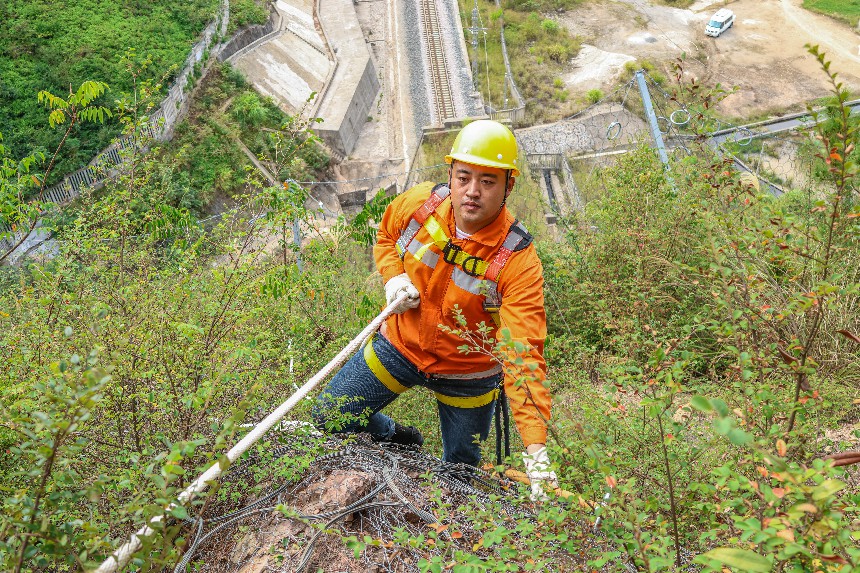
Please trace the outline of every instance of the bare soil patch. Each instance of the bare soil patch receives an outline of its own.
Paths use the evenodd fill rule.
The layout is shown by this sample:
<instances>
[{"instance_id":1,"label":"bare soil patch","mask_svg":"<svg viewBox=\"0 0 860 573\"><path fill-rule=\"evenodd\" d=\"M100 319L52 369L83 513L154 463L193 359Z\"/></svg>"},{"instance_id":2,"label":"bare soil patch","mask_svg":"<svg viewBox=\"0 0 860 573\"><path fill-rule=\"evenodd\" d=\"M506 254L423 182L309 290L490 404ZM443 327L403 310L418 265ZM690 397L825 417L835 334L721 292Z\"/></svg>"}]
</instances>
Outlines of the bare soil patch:
<instances>
[{"instance_id":1,"label":"bare soil patch","mask_svg":"<svg viewBox=\"0 0 860 573\"><path fill-rule=\"evenodd\" d=\"M594 88L610 90L618 85L626 61L631 58L650 61L668 72L673 62L685 54L684 70L687 74L713 85L719 83L726 87L738 86L741 90L722 101L719 111L727 117L744 118L803 108L805 103L829 94L829 85L817 62L808 52L804 44L818 44L825 52L848 89L860 90L860 37L848 24L802 9L800 0L739 0L732 2L700 0L686 10L653 4L645 0L606 0L598 2L589 2L558 16L559 22L581 38L586 49L570 63L570 71L563 79L571 92L581 95ZM725 4L737 14L734 26L716 39L704 35L705 23L716 10Z\"/></svg>"}]
</instances>

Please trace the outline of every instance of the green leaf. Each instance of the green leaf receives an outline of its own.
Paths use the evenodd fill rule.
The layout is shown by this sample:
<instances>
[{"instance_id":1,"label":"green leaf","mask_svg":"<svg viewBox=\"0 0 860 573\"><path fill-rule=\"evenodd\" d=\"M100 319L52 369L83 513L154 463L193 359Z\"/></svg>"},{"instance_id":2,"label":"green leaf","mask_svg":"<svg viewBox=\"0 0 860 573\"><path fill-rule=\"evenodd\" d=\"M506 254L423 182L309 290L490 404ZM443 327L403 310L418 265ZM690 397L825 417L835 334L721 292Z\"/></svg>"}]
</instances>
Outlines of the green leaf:
<instances>
[{"instance_id":1,"label":"green leaf","mask_svg":"<svg viewBox=\"0 0 860 573\"><path fill-rule=\"evenodd\" d=\"M718 398L711 400L711 404L718 414L723 417L728 415L729 411L728 405L722 400Z\"/></svg>"},{"instance_id":2,"label":"green leaf","mask_svg":"<svg viewBox=\"0 0 860 573\"><path fill-rule=\"evenodd\" d=\"M812 489L812 496L813 500L821 500L826 498L845 488L846 484L840 480L830 479L824 480L824 482Z\"/></svg>"},{"instance_id":3,"label":"green leaf","mask_svg":"<svg viewBox=\"0 0 860 573\"><path fill-rule=\"evenodd\" d=\"M187 511L184 506L179 505L174 507L170 510L170 514L179 519L187 519L188 515Z\"/></svg>"},{"instance_id":4,"label":"green leaf","mask_svg":"<svg viewBox=\"0 0 860 573\"><path fill-rule=\"evenodd\" d=\"M691 406L695 409L702 412L710 412L715 411L710 401L702 396L694 396L691 400Z\"/></svg>"},{"instance_id":5,"label":"green leaf","mask_svg":"<svg viewBox=\"0 0 860 573\"><path fill-rule=\"evenodd\" d=\"M735 445L740 446L745 445L753 440L753 436L747 432L738 428L734 428L728 432L727 436L730 442Z\"/></svg>"},{"instance_id":6,"label":"green leaf","mask_svg":"<svg viewBox=\"0 0 860 573\"><path fill-rule=\"evenodd\" d=\"M734 427L734 419L722 417L715 420L714 425L715 430L722 435L727 435Z\"/></svg>"},{"instance_id":7,"label":"green leaf","mask_svg":"<svg viewBox=\"0 0 860 573\"><path fill-rule=\"evenodd\" d=\"M759 554L749 550L734 548L717 548L702 554L702 557L709 558L718 561L723 564L734 568L740 571L748 571L766 573L770 572L772 568L772 564L770 560Z\"/></svg>"}]
</instances>

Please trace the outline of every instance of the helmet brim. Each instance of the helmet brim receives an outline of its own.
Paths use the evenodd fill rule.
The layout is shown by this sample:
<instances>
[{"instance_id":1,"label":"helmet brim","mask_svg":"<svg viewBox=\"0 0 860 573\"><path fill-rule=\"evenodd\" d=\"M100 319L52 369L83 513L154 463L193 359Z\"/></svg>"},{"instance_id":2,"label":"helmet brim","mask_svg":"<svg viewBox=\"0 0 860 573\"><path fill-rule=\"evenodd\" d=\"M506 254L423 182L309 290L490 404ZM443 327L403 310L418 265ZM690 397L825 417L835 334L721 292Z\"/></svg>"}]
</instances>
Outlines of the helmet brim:
<instances>
[{"instance_id":1,"label":"helmet brim","mask_svg":"<svg viewBox=\"0 0 860 573\"><path fill-rule=\"evenodd\" d=\"M511 171L511 176L516 177L520 175L519 169L506 163L499 162L495 162L486 158L464 153L455 153L445 156L445 162L450 165L454 160L474 165L497 168Z\"/></svg>"}]
</instances>

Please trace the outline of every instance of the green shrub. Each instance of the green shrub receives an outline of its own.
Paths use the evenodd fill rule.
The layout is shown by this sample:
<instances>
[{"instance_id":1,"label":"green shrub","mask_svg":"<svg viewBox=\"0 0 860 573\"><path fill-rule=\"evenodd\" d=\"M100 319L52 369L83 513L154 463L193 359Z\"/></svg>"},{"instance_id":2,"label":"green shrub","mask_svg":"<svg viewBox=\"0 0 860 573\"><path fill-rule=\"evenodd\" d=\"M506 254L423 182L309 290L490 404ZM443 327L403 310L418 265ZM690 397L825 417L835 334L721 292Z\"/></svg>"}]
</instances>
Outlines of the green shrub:
<instances>
[{"instance_id":1,"label":"green shrub","mask_svg":"<svg viewBox=\"0 0 860 573\"><path fill-rule=\"evenodd\" d=\"M571 59L572 55L570 47L564 44L552 44L543 47L540 51L540 54L550 60L558 64L562 64L567 62Z\"/></svg>"},{"instance_id":2,"label":"green shrub","mask_svg":"<svg viewBox=\"0 0 860 573\"><path fill-rule=\"evenodd\" d=\"M827 15L844 22L848 24L852 27L856 27L860 18L860 4L855 0L803 0L803 8L804 8Z\"/></svg>"},{"instance_id":3,"label":"green shrub","mask_svg":"<svg viewBox=\"0 0 860 573\"><path fill-rule=\"evenodd\" d=\"M558 33L560 29L558 23L553 20L545 19L541 22L541 26L546 33L550 35L553 35Z\"/></svg>"},{"instance_id":4,"label":"green shrub","mask_svg":"<svg viewBox=\"0 0 860 573\"><path fill-rule=\"evenodd\" d=\"M596 103L604 98L604 93L599 89L595 88L587 91L586 97L589 103L593 104Z\"/></svg>"},{"instance_id":5,"label":"green shrub","mask_svg":"<svg viewBox=\"0 0 860 573\"><path fill-rule=\"evenodd\" d=\"M268 2L257 0L231 0L230 5L230 20L228 26L228 35L231 35L241 28L252 25L261 25L266 23L269 17Z\"/></svg>"},{"instance_id":6,"label":"green shrub","mask_svg":"<svg viewBox=\"0 0 860 573\"><path fill-rule=\"evenodd\" d=\"M685 551L693 550L694 562L708 571L826 570L819 564L834 562L833 571L849 571L860 565L860 521L845 509L860 501L843 469L824 456L827 442L817 439L824 419L844 424L845 383L854 378L844 368L855 361L853 351L840 351L844 338L857 339L858 319L847 312L860 296L856 267L860 228L843 220L860 216L853 179L858 166L845 158L856 146L845 94L837 97L836 132L819 129L820 153L828 154L827 189L775 198L739 181L730 158L715 157L705 146L672 166L669 180L650 149L641 148L593 176L600 189L577 226L569 228L565 247L547 246L541 252L546 271L547 300L554 311L552 346L564 348L571 366L553 377L577 395L570 420L560 431L559 463L570 482L596 499L608 488L614 501L605 513L604 532L618 548L589 564L596 568L622 556L640 570L686 568ZM590 451L586 465L564 453ZM590 372L591 385L576 379L579 370ZM584 468L599 468L606 480L591 472ZM816 324L832 324L828 332Z\"/></svg>"},{"instance_id":7,"label":"green shrub","mask_svg":"<svg viewBox=\"0 0 860 573\"><path fill-rule=\"evenodd\" d=\"M4 26L0 29L0 75L4 78L0 96L0 118L5 144L18 160L32 149L55 149L61 140L63 132L48 128L42 119L43 108L36 101L35 93L44 89L65 98L70 88L88 80L102 81L111 86L111 94L97 103L107 106L145 81L168 84L188 57L188 50L217 12L219 0L192 0L180 3L157 0L150 2L104 2L89 0L60 4L46 0L8 0L3 3ZM75 136L81 144L75 154L61 154L54 169L50 183L88 163L123 130L119 122L107 122L106 128L84 125L77 129ZM136 79L129 72L127 52L131 47L141 56L133 56Z\"/></svg>"},{"instance_id":8,"label":"green shrub","mask_svg":"<svg viewBox=\"0 0 860 573\"><path fill-rule=\"evenodd\" d=\"M247 91L234 98L231 108L232 115L245 127L259 127L268 117L268 112L259 95L255 92Z\"/></svg>"}]
</instances>

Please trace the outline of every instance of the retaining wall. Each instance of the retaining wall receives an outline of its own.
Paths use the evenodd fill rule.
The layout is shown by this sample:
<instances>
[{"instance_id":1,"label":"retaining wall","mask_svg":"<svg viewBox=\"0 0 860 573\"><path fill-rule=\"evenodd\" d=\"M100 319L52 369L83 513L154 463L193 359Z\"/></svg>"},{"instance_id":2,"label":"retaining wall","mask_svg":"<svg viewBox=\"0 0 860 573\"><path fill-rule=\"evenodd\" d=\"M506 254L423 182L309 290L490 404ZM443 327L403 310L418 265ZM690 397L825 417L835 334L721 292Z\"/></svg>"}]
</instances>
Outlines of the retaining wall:
<instances>
[{"instance_id":1,"label":"retaining wall","mask_svg":"<svg viewBox=\"0 0 860 573\"><path fill-rule=\"evenodd\" d=\"M256 25L245 28L234 35L232 39L228 42L220 49L217 57L219 61L223 62L239 55L256 44L265 40L268 36L280 33L281 21L281 17L278 11L271 5L268 21L262 25Z\"/></svg>"},{"instance_id":2,"label":"retaining wall","mask_svg":"<svg viewBox=\"0 0 860 573\"><path fill-rule=\"evenodd\" d=\"M315 114L324 120L314 128L322 140L339 155L346 156L352 152L361 130L369 115L380 88L376 68L371 57L352 2L348 0L320 0L318 6L320 22L329 45L337 59L337 65L325 90Z\"/></svg>"},{"instance_id":3,"label":"retaining wall","mask_svg":"<svg viewBox=\"0 0 860 573\"><path fill-rule=\"evenodd\" d=\"M376 69L369 56L364 62L364 68L354 85L352 96L347 103L341 103L340 107L344 110L341 116L324 116L325 110L320 113L325 121L316 128L318 135L331 147L344 156L349 155L355 146L362 128L367 120L380 88ZM346 86L341 86L329 92L341 97L345 94Z\"/></svg>"}]
</instances>

